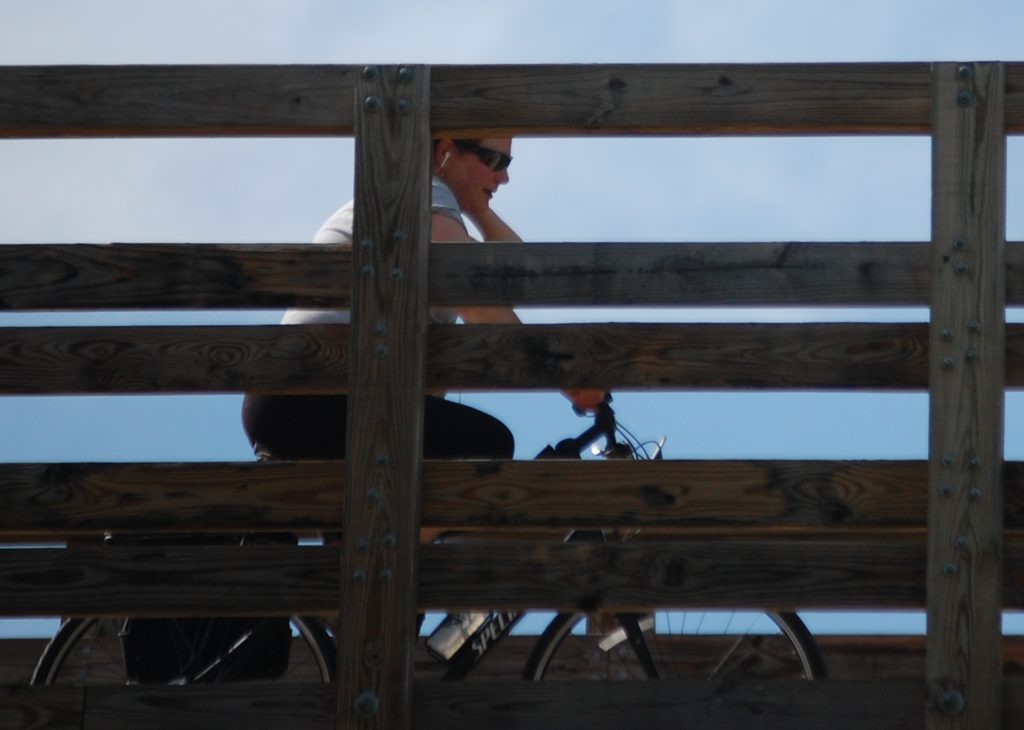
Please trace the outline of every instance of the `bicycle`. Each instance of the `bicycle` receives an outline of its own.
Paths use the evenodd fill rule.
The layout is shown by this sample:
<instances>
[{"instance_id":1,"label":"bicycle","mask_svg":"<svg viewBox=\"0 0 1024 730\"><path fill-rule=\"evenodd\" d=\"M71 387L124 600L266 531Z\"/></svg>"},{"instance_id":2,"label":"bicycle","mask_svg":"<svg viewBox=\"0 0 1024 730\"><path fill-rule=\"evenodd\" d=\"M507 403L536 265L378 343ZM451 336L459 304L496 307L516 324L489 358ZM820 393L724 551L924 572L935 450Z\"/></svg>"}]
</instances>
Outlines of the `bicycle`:
<instances>
[{"instance_id":1,"label":"bicycle","mask_svg":"<svg viewBox=\"0 0 1024 730\"><path fill-rule=\"evenodd\" d=\"M738 677L824 679L825 664L810 632L796 613L748 612L695 612L669 609L650 613L583 614L559 612L540 633L520 675L527 680L546 680L568 678L659 679L680 675L715 680ZM156 682L181 684L254 680L332 682L336 672L336 644L325 623L314 617L291 617L286 634L284 619L153 619L149 620L119 619L115 625L100 619L70 619L63 624L45 649L32 676L32 684ZM447 615L425 640L428 653L443 665L442 680L462 680L520 624L526 614L515 610ZM581 452L603 439L603 458L660 459L663 440L651 452L617 422L609 404L599 407L592 425L579 435L544 449L537 458L580 458ZM190 536L114 538L111 543L179 544L195 539ZM603 540L630 538L601 531L583 530L571 533L566 540ZM155 629L155 637L130 644L132 624ZM159 672L139 672L139 666L156 664Z\"/></svg>"},{"instance_id":2,"label":"bicycle","mask_svg":"<svg viewBox=\"0 0 1024 730\"><path fill-rule=\"evenodd\" d=\"M779 679L788 678L825 679L827 668L811 633L796 613L711 611L699 612L667 609L649 613L616 613L612 614L558 613L541 633L523 668L523 680L580 679L661 679L687 677L718 681L740 678ZM442 679L463 679L501 639L510 634L524 616L515 611L493 611L488 614L449 615L437 631L454 627L455 642L441 640L431 653L447 665ZM582 452L603 438L605 446L596 453L610 459L662 459L663 438L651 451L618 423L608 402L599 407L593 424L576 438L566 439L541 451L537 458L579 458ZM565 539L571 541L603 541L632 538L635 534L618 535L596 530L577 530Z\"/></svg>"},{"instance_id":3,"label":"bicycle","mask_svg":"<svg viewBox=\"0 0 1024 730\"><path fill-rule=\"evenodd\" d=\"M65 620L45 647L30 679L31 684L200 684L248 681L304 682L330 682L334 678L337 654L334 639L321 619L295 616L290 618L270 617L244 618L73 618ZM239 545L295 542L294 536L283 534L209 535L108 535L104 543L114 548L126 546L156 548L178 545Z\"/></svg>"}]
</instances>

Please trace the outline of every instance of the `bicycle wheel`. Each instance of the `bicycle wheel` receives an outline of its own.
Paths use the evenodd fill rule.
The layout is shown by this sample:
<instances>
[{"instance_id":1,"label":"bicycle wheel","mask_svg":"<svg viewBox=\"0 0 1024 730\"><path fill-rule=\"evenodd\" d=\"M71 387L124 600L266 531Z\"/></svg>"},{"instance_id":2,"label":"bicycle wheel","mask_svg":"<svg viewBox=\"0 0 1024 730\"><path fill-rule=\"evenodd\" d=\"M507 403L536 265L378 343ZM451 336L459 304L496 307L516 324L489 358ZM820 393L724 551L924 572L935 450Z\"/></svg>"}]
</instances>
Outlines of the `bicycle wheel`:
<instances>
[{"instance_id":1,"label":"bicycle wheel","mask_svg":"<svg viewBox=\"0 0 1024 730\"><path fill-rule=\"evenodd\" d=\"M128 677L121 635L126 619L75 618L65 621L47 645L36 666L31 680L31 684L110 685L133 683ZM240 681L236 677L249 674L238 669L262 650L249 634L210 658L212 654L202 646L203 636L193 632L188 634L192 643L185 648L179 643L153 647L152 651L160 651L160 663L178 668L167 683L184 684ZM319 619L292 616L289 623L292 637L285 667L280 674L263 679L278 682L331 682L336 668L336 650L333 639ZM199 665L188 657L205 656ZM183 619L165 619L171 627Z\"/></svg>"},{"instance_id":2,"label":"bicycle wheel","mask_svg":"<svg viewBox=\"0 0 1024 730\"><path fill-rule=\"evenodd\" d=\"M607 679L614 680L688 678L721 681L741 679L823 679L827 674L818 646L801 619L794 613L728 612L697 612L678 610L667 610L649 614L620 614L591 616L590 631L582 631L587 614L558 614L543 631L524 668L523 677L530 680L573 679Z\"/></svg>"}]
</instances>

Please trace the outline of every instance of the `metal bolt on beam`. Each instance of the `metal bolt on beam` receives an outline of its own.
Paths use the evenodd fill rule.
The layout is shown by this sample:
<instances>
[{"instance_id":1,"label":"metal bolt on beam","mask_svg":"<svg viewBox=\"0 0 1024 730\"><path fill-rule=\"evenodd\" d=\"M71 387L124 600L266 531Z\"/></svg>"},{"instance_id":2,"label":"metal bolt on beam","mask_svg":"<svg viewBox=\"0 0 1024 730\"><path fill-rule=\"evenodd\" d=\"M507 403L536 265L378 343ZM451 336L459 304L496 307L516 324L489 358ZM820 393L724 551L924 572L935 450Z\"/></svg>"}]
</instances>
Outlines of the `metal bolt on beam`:
<instances>
[{"instance_id":1,"label":"metal bolt on beam","mask_svg":"<svg viewBox=\"0 0 1024 730\"><path fill-rule=\"evenodd\" d=\"M377 695L372 692L362 692L356 699L353 706L356 715L363 717L370 717L376 714L380 709L380 701Z\"/></svg>"},{"instance_id":2,"label":"metal bolt on beam","mask_svg":"<svg viewBox=\"0 0 1024 730\"><path fill-rule=\"evenodd\" d=\"M966 704L965 698L961 693L954 690L951 690L944 693L939 699L939 708L941 712L947 715L958 715L964 711Z\"/></svg>"}]
</instances>

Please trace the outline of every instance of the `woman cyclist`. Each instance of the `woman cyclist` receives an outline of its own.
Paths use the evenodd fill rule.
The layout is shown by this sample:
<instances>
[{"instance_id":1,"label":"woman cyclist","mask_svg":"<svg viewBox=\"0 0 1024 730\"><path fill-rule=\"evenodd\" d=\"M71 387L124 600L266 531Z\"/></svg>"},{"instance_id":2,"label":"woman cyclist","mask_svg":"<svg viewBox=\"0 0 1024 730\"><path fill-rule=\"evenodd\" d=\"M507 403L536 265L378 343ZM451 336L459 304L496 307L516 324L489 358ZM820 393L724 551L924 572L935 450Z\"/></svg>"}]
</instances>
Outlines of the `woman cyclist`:
<instances>
[{"instance_id":1,"label":"woman cyclist","mask_svg":"<svg viewBox=\"0 0 1024 730\"><path fill-rule=\"evenodd\" d=\"M521 241L520 237L490 206L499 187L509 182L508 169L511 159L511 138L460 140L445 138L434 141L432 156L431 207L431 241L435 243L466 243L475 241L466 228L463 215L471 221L485 241ZM259 459L300 459L345 458L347 395L249 395L244 398L242 416L245 431ZM424 456L430 458L512 458L515 441L510 431L497 419L476 409L444 399L441 395L427 394L424 411ZM512 324L520 322L513 310L506 308L464 308L457 310L432 308L431 322L454 323L457 317L470 324ZM317 232L313 243L350 244L352 240L354 204L350 202L333 214ZM348 312L336 310L291 310L284 316L283 324L348 322ZM604 399L604 392L579 390L565 393L578 411L590 411Z\"/></svg>"}]
</instances>

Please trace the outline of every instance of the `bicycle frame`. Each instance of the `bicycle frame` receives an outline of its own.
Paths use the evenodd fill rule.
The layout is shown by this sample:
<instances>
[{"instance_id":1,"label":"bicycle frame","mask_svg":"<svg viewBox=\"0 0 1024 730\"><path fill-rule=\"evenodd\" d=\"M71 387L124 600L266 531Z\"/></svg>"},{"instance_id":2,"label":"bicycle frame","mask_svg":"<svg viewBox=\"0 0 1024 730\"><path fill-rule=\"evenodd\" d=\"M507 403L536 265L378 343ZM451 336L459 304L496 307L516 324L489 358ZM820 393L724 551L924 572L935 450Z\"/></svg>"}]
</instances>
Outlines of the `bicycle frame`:
<instances>
[{"instance_id":1,"label":"bicycle frame","mask_svg":"<svg viewBox=\"0 0 1024 730\"><path fill-rule=\"evenodd\" d=\"M443 680L461 680L521 621L525 614L517 611L491 611L481 625L469 635L460 648L445 662L446 668L442 676ZM624 449L628 450L628 446L618 443L615 436L616 426L614 413L607 403L602 403L596 411L594 423L577 437L562 440L553 447L549 445L538 454L536 459L564 458L579 459L582 451L601 438L605 440L605 453L613 458L622 456ZM627 637L635 645L637 641L643 643L638 624L641 617L630 614L619 616L622 626L626 627ZM565 540L605 540L604 534L599 531L574 531L567 536ZM638 627L631 631L634 624ZM646 654L646 645L642 649Z\"/></svg>"}]
</instances>

